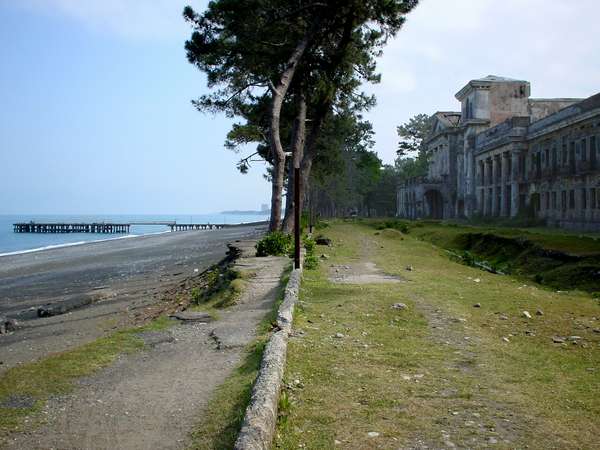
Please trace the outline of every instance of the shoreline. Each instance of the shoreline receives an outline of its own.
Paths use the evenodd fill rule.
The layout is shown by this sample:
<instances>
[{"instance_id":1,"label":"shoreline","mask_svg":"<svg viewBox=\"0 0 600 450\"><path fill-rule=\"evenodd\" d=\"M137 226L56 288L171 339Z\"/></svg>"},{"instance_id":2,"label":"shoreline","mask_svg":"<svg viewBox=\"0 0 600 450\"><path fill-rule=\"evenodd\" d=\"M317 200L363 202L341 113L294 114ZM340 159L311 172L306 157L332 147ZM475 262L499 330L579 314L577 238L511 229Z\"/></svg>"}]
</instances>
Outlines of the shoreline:
<instances>
[{"instance_id":1,"label":"shoreline","mask_svg":"<svg viewBox=\"0 0 600 450\"><path fill-rule=\"evenodd\" d=\"M0 336L0 373L16 364L34 360L50 353L62 351L88 342L134 322L150 308L167 300L168 293L185 281L196 276L226 256L228 243L260 236L265 232L266 226L246 225L217 230L172 232L139 236L135 239L113 239L2 257L0 268L0 316L17 319L21 326L14 333ZM86 305L53 317L37 317L36 311L43 306L61 307L72 302Z\"/></svg>"},{"instance_id":2,"label":"shoreline","mask_svg":"<svg viewBox=\"0 0 600 450\"><path fill-rule=\"evenodd\" d=\"M181 233L178 231L165 230L156 232L139 234L128 234L124 236L120 236L107 238L87 240L57 244L53 244L45 246L0 253L0 258L11 256L16 256L25 254L34 253L68 247L81 246L81 245L112 241L159 235L169 233ZM232 228L248 226L260 226L268 223L268 221L260 221L256 222L244 222L237 224L227 224L226 228ZM78 233L76 234L88 235L92 233ZM205 231L215 231L213 230L202 230Z\"/></svg>"}]
</instances>

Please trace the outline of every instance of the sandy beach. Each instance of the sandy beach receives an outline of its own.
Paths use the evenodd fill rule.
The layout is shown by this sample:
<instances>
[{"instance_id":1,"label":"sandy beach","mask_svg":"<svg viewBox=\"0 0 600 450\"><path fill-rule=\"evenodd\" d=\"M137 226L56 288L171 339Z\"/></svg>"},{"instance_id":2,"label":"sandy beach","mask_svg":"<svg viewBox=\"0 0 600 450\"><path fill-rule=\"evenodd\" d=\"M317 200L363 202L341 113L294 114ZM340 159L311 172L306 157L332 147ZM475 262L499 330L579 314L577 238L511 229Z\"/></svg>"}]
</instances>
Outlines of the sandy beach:
<instances>
[{"instance_id":1,"label":"sandy beach","mask_svg":"<svg viewBox=\"0 0 600 450\"><path fill-rule=\"evenodd\" d=\"M138 312L161 300L163 293L184 280L197 274L226 256L228 242L253 237L265 231L264 226L251 225L208 231L196 231L169 233L85 244L11 256L0 257L0 315L17 318L21 326L14 334L0 336L0 372L17 364L31 361L53 352L65 350L93 340L133 321ZM91 302L88 306L76 309L65 314L41 318L37 318L37 308L48 304L55 305L80 299Z\"/></svg>"}]
</instances>

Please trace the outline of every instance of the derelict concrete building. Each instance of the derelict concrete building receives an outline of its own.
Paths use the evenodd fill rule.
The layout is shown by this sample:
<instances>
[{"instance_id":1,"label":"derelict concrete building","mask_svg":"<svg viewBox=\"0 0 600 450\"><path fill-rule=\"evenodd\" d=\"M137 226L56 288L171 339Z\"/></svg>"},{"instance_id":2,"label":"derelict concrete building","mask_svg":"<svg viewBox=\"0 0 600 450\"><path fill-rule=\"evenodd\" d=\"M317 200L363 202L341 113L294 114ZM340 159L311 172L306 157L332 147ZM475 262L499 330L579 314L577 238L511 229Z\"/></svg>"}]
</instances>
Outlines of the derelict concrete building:
<instances>
[{"instance_id":1,"label":"derelict concrete building","mask_svg":"<svg viewBox=\"0 0 600 450\"><path fill-rule=\"evenodd\" d=\"M455 95L461 103L461 112L436 112L432 117L432 130L425 143L432 156L426 177L412 180L399 186L397 194L397 215L406 218L430 218L441 219L479 216L514 217L521 214L545 219L548 225L587 230L600 230L600 93L586 99L559 98L553 99L530 99L530 82L489 75L481 79L472 80Z\"/></svg>"}]
</instances>

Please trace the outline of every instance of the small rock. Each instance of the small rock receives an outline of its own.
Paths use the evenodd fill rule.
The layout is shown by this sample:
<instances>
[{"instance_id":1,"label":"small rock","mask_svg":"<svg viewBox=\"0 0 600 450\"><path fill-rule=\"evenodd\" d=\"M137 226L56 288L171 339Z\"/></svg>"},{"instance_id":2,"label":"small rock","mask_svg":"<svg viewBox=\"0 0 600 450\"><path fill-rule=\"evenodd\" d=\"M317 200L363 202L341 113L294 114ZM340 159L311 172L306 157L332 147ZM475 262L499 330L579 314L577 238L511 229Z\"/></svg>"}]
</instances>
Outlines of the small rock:
<instances>
[{"instance_id":1,"label":"small rock","mask_svg":"<svg viewBox=\"0 0 600 450\"><path fill-rule=\"evenodd\" d=\"M445 446L449 448L454 448L457 446L454 443L448 440L445 440L444 443Z\"/></svg>"},{"instance_id":2,"label":"small rock","mask_svg":"<svg viewBox=\"0 0 600 450\"><path fill-rule=\"evenodd\" d=\"M481 303L477 303L472 306L476 308L481 308Z\"/></svg>"},{"instance_id":3,"label":"small rock","mask_svg":"<svg viewBox=\"0 0 600 450\"><path fill-rule=\"evenodd\" d=\"M570 341L575 341L580 340L583 338L579 336L569 336L568 339Z\"/></svg>"},{"instance_id":4,"label":"small rock","mask_svg":"<svg viewBox=\"0 0 600 450\"><path fill-rule=\"evenodd\" d=\"M406 268L407 271L413 271L413 267L412 265L408 265Z\"/></svg>"},{"instance_id":5,"label":"small rock","mask_svg":"<svg viewBox=\"0 0 600 450\"><path fill-rule=\"evenodd\" d=\"M554 343L564 343L565 341L565 339L561 337L555 336L552 338Z\"/></svg>"},{"instance_id":6,"label":"small rock","mask_svg":"<svg viewBox=\"0 0 600 450\"><path fill-rule=\"evenodd\" d=\"M372 431L370 432L368 432L367 435L368 437L373 438L377 437L381 434L380 433Z\"/></svg>"},{"instance_id":7,"label":"small rock","mask_svg":"<svg viewBox=\"0 0 600 450\"><path fill-rule=\"evenodd\" d=\"M522 314L525 318L530 319L532 318L531 314L527 311L523 311Z\"/></svg>"},{"instance_id":8,"label":"small rock","mask_svg":"<svg viewBox=\"0 0 600 450\"><path fill-rule=\"evenodd\" d=\"M336 445L340 445L342 444L341 441L340 441L336 439L335 441L334 439L334 444Z\"/></svg>"},{"instance_id":9,"label":"small rock","mask_svg":"<svg viewBox=\"0 0 600 450\"><path fill-rule=\"evenodd\" d=\"M533 336L531 337L535 336L535 333L533 331L529 330L525 330L525 334L528 336Z\"/></svg>"},{"instance_id":10,"label":"small rock","mask_svg":"<svg viewBox=\"0 0 600 450\"><path fill-rule=\"evenodd\" d=\"M196 273L200 271L198 270L200 269L196 268L194 269L194 273Z\"/></svg>"},{"instance_id":11,"label":"small rock","mask_svg":"<svg viewBox=\"0 0 600 450\"><path fill-rule=\"evenodd\" d=\"M491 438L487 438L489 439L487 440L489 444L497 444L498 442L499 441L495 438L493 437L489 437Z\"/></svg>"},{"instance_id":12,"label":"small rock","mask_svg":"<svg viewBox=\"0 0 600 450\"><path fill-rule=\"evenodd\" d=\"M403 310L408 308L406 304L402 303L396 303L391 306L394 309L398 309Z\"/></svg>"},{"instance_id":13,"label":"small rock","mask_svg":"<svg viewBox=\"0 0 600 450\"><path fill-rule=\"evenodd\" d=\"M503 337L502 340L507 343L511 342L510 341L507 337Z\"/></svg>"},{"instance_id":14,"label":"small rock","mask_svg":"<svg viewBox=\"0 0 600 450\"><path fill-rule=\"evenodd\" d=\"M541 309L537 309L536 311L536 315L539 316L543 316L544 314L542 310Z\"/></svg>"},{"instance_id":15,"label":"small rock","mask_svg":"<svg viewBox=\"0 0 600 450\"><path fill-rule=\"evenodd\" d=\"M333 336L336 338L341 339L345 337L344 334L340 333L337 333Z\"/></svg>"},{"instance_id":16,"label":"small rock","mask_svg":"<svg viewBox=\"0 0 600 450\"><path fill-rule=\"evenodd\" d=\"M504 315L505 314L501 314L499 317L500 320L508 320L508 316Z\"/></svg>"},{"instance_id":17,"label":"small rock","mask_svg":"<svg viewBox=\"0 0 600 450\"><path fill-rule=\"evenodd\" d=\"M596 328L592 330L594 331L592 332L596 333L600 333L600 328Z\"/></svg>"},{"instance_id":18,"label":"small rock","mask_svg":"<svg viewBox=\"0 0 600 450\"><path fill-rule=\"evenodd\" d=\"M479 283L481 281L480 278L477 278L473 279L474 282Z\"/></svg>"},{"instance_id":19,"label":"small rock","mask_svg":"<svg viewBox=\"0 0 600 450\"><path fill-rule=\"evenodd\" d=\"M326 254L321 254L320 257L322 259L329 259L329 256Z\"/></svg>"}]
</instances>

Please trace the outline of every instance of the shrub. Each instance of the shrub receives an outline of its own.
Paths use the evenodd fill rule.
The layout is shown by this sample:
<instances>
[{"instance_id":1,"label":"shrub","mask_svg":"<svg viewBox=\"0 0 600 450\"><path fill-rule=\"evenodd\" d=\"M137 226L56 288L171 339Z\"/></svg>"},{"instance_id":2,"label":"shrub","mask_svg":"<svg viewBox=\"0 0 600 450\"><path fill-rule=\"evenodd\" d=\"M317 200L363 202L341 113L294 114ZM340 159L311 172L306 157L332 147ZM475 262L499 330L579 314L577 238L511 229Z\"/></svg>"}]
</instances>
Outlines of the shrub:
<instances>
[{"instance_id":1,"label":"shrub","mask_svg":"<svg viewBox=\"0 0 600 450\"><path fill-rule=\"evenodd\" d=\"M315 255L311 254L312 255L306 255L305 259L304 260L304 268L308 270L313 270L317 268L319 263L318 259Z\"/></svg>"},{"instance_id":2,"label":"shrub","mask_svg":"<svg viewBox=\"0 0 600 450\"><path fill-rule=\"evenodd\" d=\"M278 231L276 231L268 234L257 243L256 246L257 251L256 255L260 257L269 255L278 256L286 255L290 252L292 245L292 236Z\"/></svg>"},{"instance_id":3,"label":"shrub","mask_svg":"<svg viewBox=\"0 0 600 450\"><path fill-rule=\"evenodd\" d=\"M305 250L306 248L307 255L313 254L316 244L315 240L309 237L305 237L303 241L304 245Z\"/></svg>"}]
</instances>

